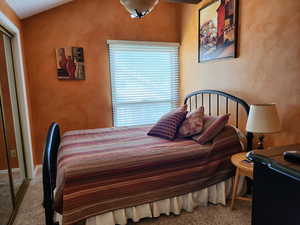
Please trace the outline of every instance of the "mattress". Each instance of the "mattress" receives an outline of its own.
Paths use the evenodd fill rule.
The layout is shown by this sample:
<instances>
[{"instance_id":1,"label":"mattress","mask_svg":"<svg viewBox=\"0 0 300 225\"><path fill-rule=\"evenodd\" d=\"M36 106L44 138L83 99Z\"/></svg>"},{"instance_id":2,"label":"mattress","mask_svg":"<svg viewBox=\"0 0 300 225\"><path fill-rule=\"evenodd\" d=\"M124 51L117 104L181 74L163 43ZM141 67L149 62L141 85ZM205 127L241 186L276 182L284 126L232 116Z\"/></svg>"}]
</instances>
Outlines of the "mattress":
<instances>
[{"instance_id":1,"label":"mattress","mask_svg":"<svg viewBox=\"0 0 300 225\"><path fill-rule=\"evenodd\" d=\"M230 162L230 156L242 150L241 144L234 128L228 126L216 137L212 143L201 145L191 139L178 139L171 141L155 137L148 136L147 131L151 128L148 126L141 126L137 127L113 128L73 131L68 132L63 135L58 155L58 163L55 205L56 210L62 214L64 224L73 224L79 221L110 211L144 204L192 192L226 180L234 174L234 169Z\"/></svg>"}]
</instances>

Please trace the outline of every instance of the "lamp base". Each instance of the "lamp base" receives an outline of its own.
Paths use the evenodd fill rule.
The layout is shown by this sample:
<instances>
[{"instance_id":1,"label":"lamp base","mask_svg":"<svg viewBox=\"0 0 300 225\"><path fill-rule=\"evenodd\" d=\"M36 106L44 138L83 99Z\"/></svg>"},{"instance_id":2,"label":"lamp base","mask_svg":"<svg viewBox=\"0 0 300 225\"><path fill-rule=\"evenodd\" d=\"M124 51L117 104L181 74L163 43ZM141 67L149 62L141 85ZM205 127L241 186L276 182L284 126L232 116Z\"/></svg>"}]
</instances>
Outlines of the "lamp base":
<instances>
[{"instance_id":1,"label":"lamp base","mask_svg":"<svg viewBox=\"0 0 300 225\"><path fill-rule=\"evenodd\" d=\"M262 135L258 137L259 141L257 147L257 149L264 149L264 135Z\"/></svg>"}]
</instances>

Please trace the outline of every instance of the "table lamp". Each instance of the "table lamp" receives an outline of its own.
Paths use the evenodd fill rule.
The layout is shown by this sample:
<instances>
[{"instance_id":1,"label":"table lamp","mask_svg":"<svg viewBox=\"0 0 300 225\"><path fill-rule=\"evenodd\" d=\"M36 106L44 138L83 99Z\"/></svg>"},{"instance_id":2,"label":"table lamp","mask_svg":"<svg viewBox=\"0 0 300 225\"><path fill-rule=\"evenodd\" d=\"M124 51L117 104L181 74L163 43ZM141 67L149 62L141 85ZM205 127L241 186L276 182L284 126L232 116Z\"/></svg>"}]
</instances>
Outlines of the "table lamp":
<instances>
[{"instance_id":1,"label":"table lamp","mask_svg":"<svg viewBox=\"0 0 300 225\"><path fill-rule=\"evenodd\" d=\"M249 132L260 134L257 149L264 149L264 145L263 144L264 140L264 136L263 134L280 132L281 128L280 126L280 122L275 104L256 104L250 106L250 110L247 122L246 129Z\"/></svg>"}]
</instances>

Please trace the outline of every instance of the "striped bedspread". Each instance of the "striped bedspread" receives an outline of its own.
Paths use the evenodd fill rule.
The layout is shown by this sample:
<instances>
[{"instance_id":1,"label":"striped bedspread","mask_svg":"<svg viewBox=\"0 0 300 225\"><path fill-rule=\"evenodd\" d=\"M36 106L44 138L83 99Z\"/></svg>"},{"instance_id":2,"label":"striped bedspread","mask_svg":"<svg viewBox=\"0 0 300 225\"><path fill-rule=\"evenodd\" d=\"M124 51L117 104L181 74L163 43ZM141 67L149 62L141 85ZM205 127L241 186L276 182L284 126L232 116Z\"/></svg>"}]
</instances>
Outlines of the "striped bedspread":
<instances>
[{"instance_id":1,"label":"striped bedspread","mask_svg":"<svg viewBox=\"0 0 300 225\"><path fill-rule=\"evenodd\" d=\"M177 139L173 141L166 140L156 137L147 136L147 131L151 128L147 126L141 127L111 128L75 131L67 132L63 135L58 155L57 184L55 198L55 210L63 215L63 221L64 225L74 224L87 218L117 209L134 206L180 195L206 187L224 180L233 175L234 169L230 162L230 156L242 150L236 131L230 126L226 127L214 140L212 144L201 145L190 139Z\"/></svg>"}]
</instances>

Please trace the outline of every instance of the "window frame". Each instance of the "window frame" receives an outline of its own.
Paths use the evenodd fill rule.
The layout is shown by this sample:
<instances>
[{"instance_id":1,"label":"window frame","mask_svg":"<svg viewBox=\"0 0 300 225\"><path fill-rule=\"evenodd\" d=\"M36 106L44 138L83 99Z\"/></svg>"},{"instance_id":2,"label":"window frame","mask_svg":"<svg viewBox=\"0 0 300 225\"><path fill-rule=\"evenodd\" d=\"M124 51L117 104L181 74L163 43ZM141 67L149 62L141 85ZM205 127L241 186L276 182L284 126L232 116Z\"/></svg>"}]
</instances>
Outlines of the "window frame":
<instances>
[{"instance_id":1,"label":"window frame","mask_svg":"<svg viewBox=\"0 0 300 225\"><path fill-rule=\"evenodd\" d=\"M115 40L107 40L108 55L109 65L109 77L110 81L111 97L111 102L112 122L112 126L114 127L120 127L129 126L131 125L117 126L116 126L115 119L114 107L118 105L125 105L127 106L133 104L131 105L146 104L165 103L169 103L172 105L174 104L174 101L172 101L172 97L170 100L144 101L146 100L140 101L139 100L132 102L134 101L122 102L121 103L115 102L114 104L114 98L113 96L115 91L113 86L113 77L111 67L111 58L110 45L116 44L119 45L145 45L150 47L153 46L157 46L168 47L170 46L177 47L178 51L177 60L178 67L177 70L178 70L176 79L178 79L177 83L178 83L177 89L174 93L178 92L177 93L176 101L175 106L170 106L172 107L170 108L174 108L179 105L180 97L180 44L176 42L159 42L137 41ZM172 94L172 89L171 92Z\"/></svg>"}]
</instances>

